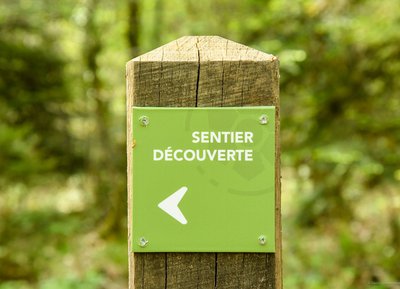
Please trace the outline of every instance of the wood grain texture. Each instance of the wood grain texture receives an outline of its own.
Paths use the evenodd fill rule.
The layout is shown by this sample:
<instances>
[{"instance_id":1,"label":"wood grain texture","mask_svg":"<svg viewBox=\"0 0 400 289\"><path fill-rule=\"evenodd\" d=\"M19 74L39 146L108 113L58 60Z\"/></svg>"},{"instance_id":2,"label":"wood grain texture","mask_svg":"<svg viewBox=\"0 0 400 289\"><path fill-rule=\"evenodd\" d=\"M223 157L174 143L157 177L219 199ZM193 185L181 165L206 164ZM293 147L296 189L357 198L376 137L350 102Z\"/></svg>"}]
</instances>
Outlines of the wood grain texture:
<instances>
[{"instance_id":1,"label":"wood grain texture","mask_svg":"<svg viewBox=\"0 0 400 289\"><path fill-rule=\"evenodd\" d=\"M127 131L128 179L128 224L130 280L128 288L135 289L188 289L192 288L205 289L251 289L259 288L282 289L281 256L280 177L279 114L279 70L277 58L240 44L215 36L189 36L181 38L134 59L127 63ZM276 216L276 253L261 254L256 253L131 253L131 236L132 204L131 197L135 187L132 182L131 161L132 142L131 121L132 105L139 106L184 107L231 106L249 106L272 105L276 106Z\"/></svg>"}]
</instances>

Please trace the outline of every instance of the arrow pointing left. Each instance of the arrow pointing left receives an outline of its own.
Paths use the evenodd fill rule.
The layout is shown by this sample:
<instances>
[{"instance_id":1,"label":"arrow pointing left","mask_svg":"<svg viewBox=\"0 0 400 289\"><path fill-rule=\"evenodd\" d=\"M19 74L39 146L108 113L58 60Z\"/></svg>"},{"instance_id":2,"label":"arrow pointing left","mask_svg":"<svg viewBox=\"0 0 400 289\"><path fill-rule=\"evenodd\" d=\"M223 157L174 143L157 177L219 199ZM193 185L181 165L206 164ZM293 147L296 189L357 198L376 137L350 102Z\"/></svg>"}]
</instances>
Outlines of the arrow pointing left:
<instances>
[{"instance_id":1,"label":"arrow pointing left","mask_svg":"<svg viewBox=\"0 0 400 289\"><path fill-rule=\"evenodd\" d=\"M188 189L187 187L183 186L174 193L158 204L158 207L175 219L182 224L187 224L187 221L185 217L181 211L178 207L178 205L187 191Z\"/></svg>"}]
</instances>

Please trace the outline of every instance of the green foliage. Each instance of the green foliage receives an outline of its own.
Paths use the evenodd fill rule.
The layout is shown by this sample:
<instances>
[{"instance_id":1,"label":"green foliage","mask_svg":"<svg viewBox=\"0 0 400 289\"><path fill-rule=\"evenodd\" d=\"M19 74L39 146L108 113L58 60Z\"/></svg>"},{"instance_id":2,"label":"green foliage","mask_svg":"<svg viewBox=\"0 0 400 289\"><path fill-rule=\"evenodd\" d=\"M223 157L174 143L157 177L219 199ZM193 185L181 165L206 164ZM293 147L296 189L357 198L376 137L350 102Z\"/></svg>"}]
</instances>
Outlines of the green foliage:
<instances>
[{"instance_id":1,"label":"green foliage","mask_svg":"<svg viewBox=\"0 0 400 289\"><path fill-rule=\"evenodd\" d=\"M70 117L67 107L73 100L67 86L67 80L64 73L65 61L52 44L52 39L38 31L28 23L21 25L14 24L13 19L6 19L0 24L4 27L0 31L0 121L0 141L2 152L0 159L1 183L12 181L28 181L39 174L45 173L53 170L69 170L80 161L73 149L73 139L68 130L68 122Z\"/></svg>"},{"instance_id":2,"label":"green foliage","mask_svg":"<svg viewBox=\"0 0 400 289\"><path fill-rule=\"evenodd\" d=\"M55 288L66 289L73 289L81 287L82 288L94 289L99 288L103 282L103 276L96 272L89 272L81 278L77 277L66 276L63 278L56 278L47 280L41 285L40 289L51 289Z\"/></svg>"},{"instance_id":3,"label":"green foliage","mask_svg":"<svg viewBox=\"0 0 400 289\"><path fill-rule=\"evenodd\" d=\"M176 0L122 1L87 0L76 1L23 0L3 0L0 7L0 188L0 289L31 288L126 288L127 269L125 223L125 101L124 67L130 53L137 55L184 35L220 35L278 56L281 64L281 92L283 183L284 280L287 288L388 288L400 278L400 227L399 210L400 156L397 149L400 139L400 81L400 42L399 1L385 0L345 1L277 0L213 1Z\"/></svg>"}]
</instances>

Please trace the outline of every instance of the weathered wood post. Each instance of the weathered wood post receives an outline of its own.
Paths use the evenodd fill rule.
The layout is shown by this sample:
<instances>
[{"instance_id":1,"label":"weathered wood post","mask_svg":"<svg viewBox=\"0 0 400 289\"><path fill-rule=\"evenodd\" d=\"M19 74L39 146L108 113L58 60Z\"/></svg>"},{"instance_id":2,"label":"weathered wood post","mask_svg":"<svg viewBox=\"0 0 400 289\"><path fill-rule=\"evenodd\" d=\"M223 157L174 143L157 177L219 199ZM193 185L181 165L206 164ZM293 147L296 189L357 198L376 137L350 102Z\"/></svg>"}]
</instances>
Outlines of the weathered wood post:
<instances>
[{"instance_id":1,"label":"weathered wood post","mask_svg":"<svg viewBox=\"0 0 400 289\"><path fill-rule=\"evenodd\" d=\"M187 289L193 288L210 289L269 288L282 289L281 256L280 182L279 110L279 76L278 59L273 56L217 36L190 36L181 38L127 62L127 127L129 234L130 289L159 289L163 288L174 289L178 288ZM244 252L219 250L215 252L204 250L194 251L186 250L175 252L170 250L166 252L152 251L151 247L157 240L150 240L147 248L147 239L140 240L144 252L132 251L138 239L132 235L134 197L136 190L136 182L133 178L136 168L132 159L133 150L139 150L142 143L134 134L136 116L132 117L135 107L253 107L256 106L275 106L275 149L273 153L275 158L272 191L275 195L273 207L275 233L274 252ZM150 116L149 129L156 122ZM153 183L159 181L149 177L147 181ZM148 121L142 119L142 125L146 126Z\"/></svg>"}]
</instances>

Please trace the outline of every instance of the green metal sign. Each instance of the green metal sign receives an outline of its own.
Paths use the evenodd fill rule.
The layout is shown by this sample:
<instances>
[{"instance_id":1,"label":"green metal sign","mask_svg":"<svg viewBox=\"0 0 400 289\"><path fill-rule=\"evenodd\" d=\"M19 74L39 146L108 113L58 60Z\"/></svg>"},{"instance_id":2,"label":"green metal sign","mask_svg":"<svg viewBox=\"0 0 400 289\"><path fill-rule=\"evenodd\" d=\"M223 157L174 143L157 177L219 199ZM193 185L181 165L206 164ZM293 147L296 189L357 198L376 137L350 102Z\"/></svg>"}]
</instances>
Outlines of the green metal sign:
<instances>
[{"instance_id":1,"label":"green metal sign","mask_svg":"<svg viewBox=\"0 0 400 289\"><path fill-rule=\"evenodd\" d=\"M134 252L275 252L275 107L207 108L166 108L134 107L132 123L134 146L132 155L133 193L131 197L133 206L132 235L132 248Z\"/></svg>"}]
</instances>

